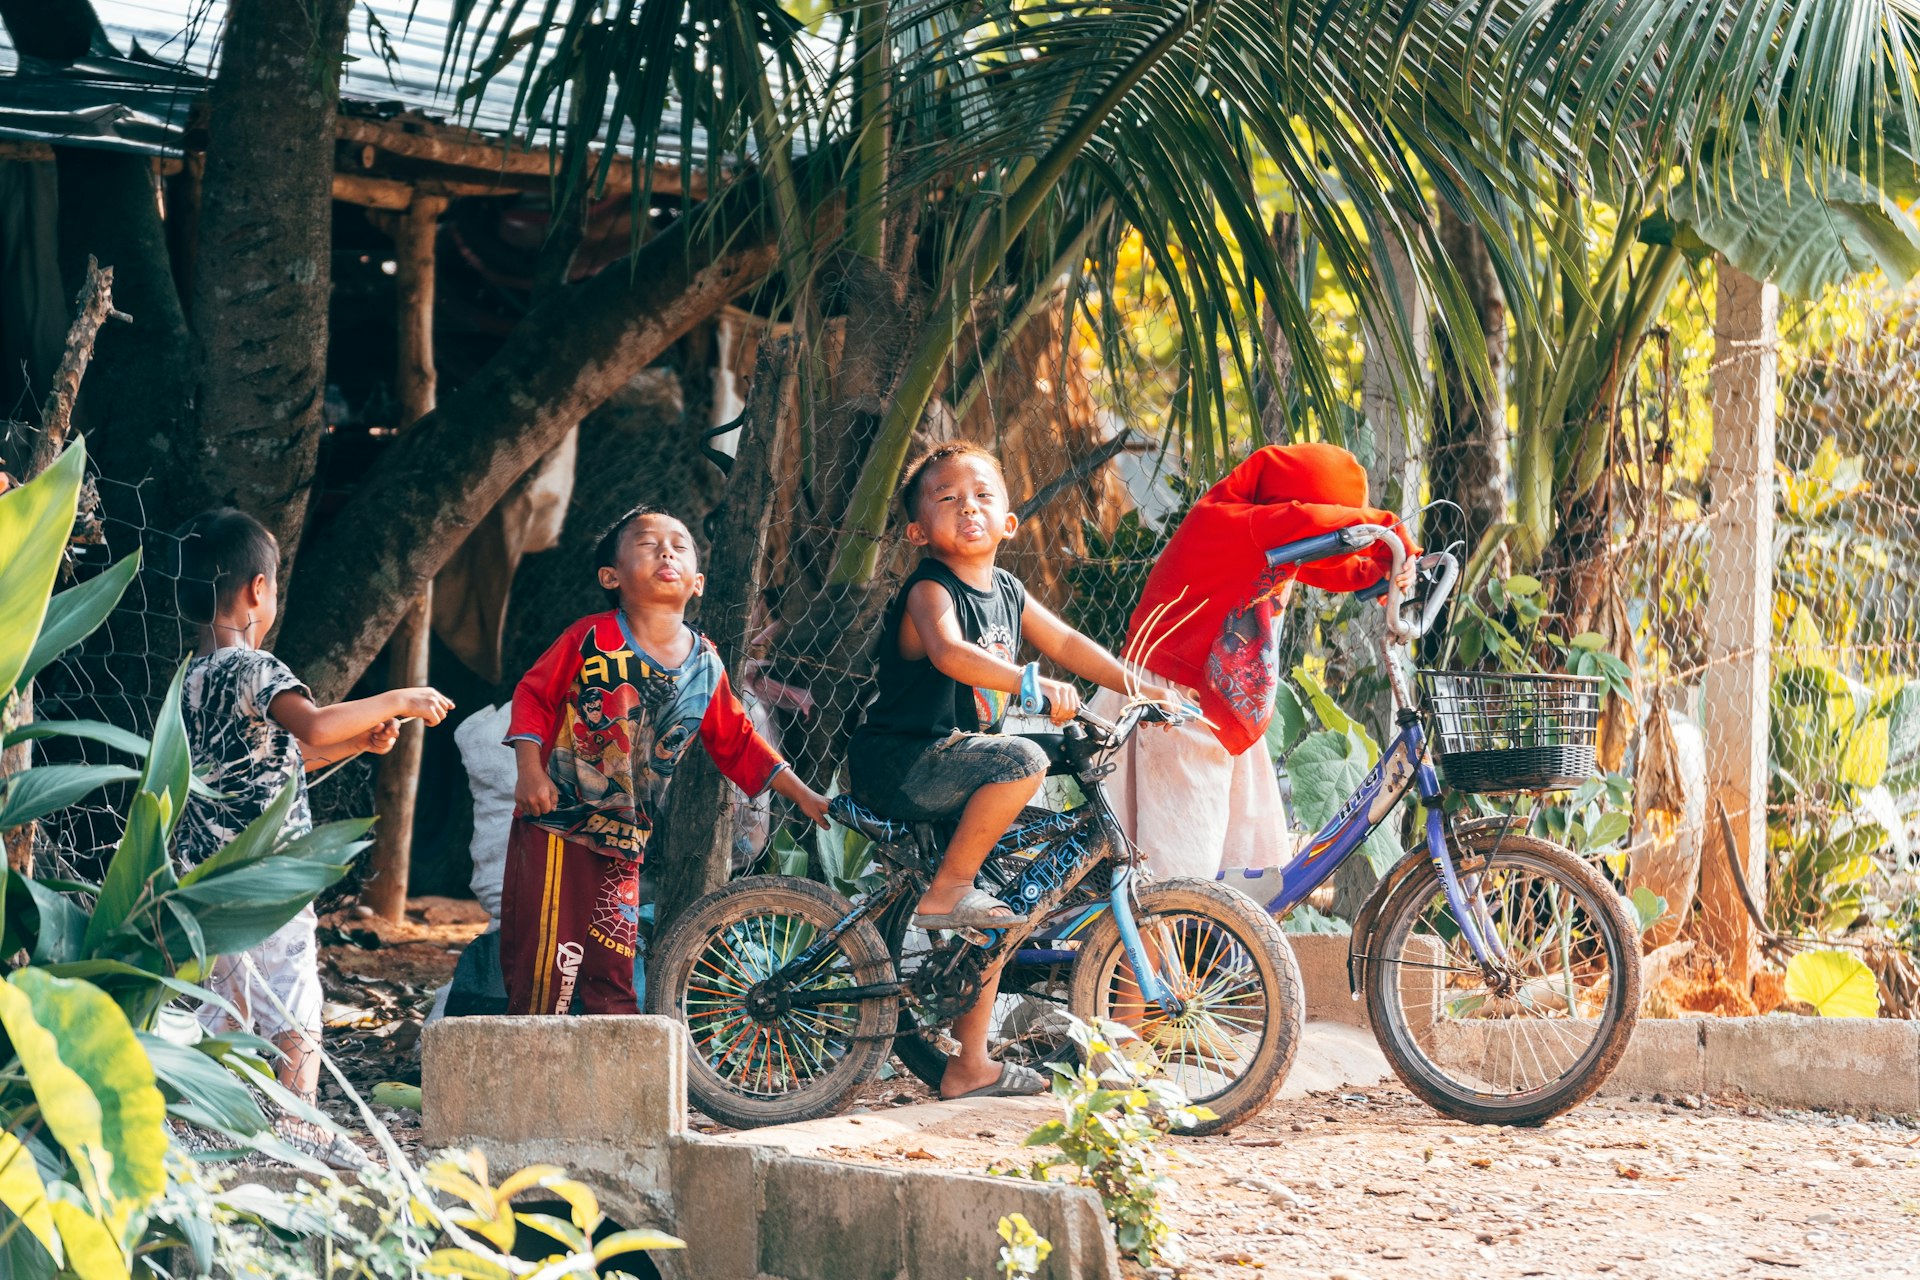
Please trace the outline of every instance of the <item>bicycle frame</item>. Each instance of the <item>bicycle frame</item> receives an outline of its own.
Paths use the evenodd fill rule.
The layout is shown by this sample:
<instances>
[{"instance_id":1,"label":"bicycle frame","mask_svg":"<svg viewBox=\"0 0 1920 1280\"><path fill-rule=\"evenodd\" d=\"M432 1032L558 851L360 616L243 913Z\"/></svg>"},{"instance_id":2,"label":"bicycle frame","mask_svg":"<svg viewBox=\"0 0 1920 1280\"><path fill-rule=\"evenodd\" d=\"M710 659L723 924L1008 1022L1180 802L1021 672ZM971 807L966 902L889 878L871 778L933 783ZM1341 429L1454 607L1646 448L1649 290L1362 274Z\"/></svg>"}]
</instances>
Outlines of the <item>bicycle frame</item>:
<instances>
[{"instance_id":1,"label":"bicycle frame","mask_svg":"<svg viewBox=\"0 0 1920 1280\"><path fill-rule=\"evenodd\" d=\"M1418 795L1426 811L1426 853L1440 873L1446 898L1477 960L1485 966L1503 954L1497 940L1482 928L1484 913L1469 908L1467 887L1462 884L1446 841L1439 779L1426 755L1426 733L1417 716L1403 710L1398 732L1353 793L1348 796L1334 816L1279 870L1281 885L1264 909L1279 919L1302 903L1360 849L1373 832L1393 814L1410 790ZM1246 880L1263 877L1264 870L1247 870L1241 873ZM1227 881L1232 873L1224 871L1217 878Z\"/></svg>"}]
</instances>

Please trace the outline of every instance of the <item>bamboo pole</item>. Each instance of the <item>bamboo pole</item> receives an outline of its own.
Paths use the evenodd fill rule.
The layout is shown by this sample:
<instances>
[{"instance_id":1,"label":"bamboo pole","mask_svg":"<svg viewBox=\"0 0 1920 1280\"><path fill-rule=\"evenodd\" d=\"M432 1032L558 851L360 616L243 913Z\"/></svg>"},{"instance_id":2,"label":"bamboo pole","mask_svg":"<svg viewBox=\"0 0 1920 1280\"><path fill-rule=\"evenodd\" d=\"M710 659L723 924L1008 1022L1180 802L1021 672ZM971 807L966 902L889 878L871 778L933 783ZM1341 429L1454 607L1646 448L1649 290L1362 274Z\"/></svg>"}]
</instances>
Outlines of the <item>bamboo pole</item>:
<instances>
[{"instance_id":1,"label":"bamboo pole","mask_svg":"<svg viewBox=\"0 0 1920 1280\"><path fill-rule=\"evenodd\" d=\"M435 409L437 383L432 334L435 287L435 244L439 218L447 203L443 197L417 195L394 226L398 295L398 390L403 420L410 426ZM425 726L416 720L403 723L397 744L379 765L374 802L379 816L369 876L361 892L362 902L380 916L397 922L404 916L410 875L411 841ZM389 642L389 687L414 687L428 683L428 642L430 633L431 585L427 586L400 620Z\"/></svg>"}]
</instances>

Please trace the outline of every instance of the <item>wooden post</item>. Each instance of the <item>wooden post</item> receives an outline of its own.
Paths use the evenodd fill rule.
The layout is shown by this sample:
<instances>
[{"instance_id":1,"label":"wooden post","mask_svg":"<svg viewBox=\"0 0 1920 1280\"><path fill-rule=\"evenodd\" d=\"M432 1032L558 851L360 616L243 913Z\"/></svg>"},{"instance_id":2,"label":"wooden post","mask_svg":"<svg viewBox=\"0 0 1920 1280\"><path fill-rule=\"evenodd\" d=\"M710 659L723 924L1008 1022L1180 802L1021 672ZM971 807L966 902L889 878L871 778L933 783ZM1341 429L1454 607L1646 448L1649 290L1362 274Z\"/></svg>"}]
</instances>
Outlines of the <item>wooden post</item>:
<instances>
[{"instance_id":1,"label":"wooden post","mask_svg":"<svg viewBox=\"0 0 1920 1280\"><path fill-rule=\"evenodd\" d=\"M1774 286L1751 279L1722 259L1718 265L1714 359L1711 382L1713 445L1706 469L1711 536L1707 562L1706 653L1703 700L1709 795L1725 807L1735 849L1720 848L1702 860L1700 936L1726 961L1728 980L1747 991L1757 954L1755 927L1744 907L1729 859L1737 856L1756 897L1764 904L1771 625L1771 547L1773 534L1778 294ZM1710 842L1724 844L1716 832Z\"/></svg>"},{"instance_id":2,"label":"wooden post","mask_svg":"<svg viewBox=\"0 0 1920 1280\"><path fill-rule=\"evenodd\" d=\"M398 388L403 420L410 426L435 409L436 385L432 332L435 288L435 247L438 221L447 204L443 197L416 196L394 227L398 296ZM362 902L384 918L397 921L404 916L410 873L411 840L425 726L417 720L403 723L398 742L380 764L376 780L375 807L379 816L369 876L361 891ZM429 583L398 623L389 642L389 686L396 689L427 684L432 587Z\"/></svg>"}]
</instances>

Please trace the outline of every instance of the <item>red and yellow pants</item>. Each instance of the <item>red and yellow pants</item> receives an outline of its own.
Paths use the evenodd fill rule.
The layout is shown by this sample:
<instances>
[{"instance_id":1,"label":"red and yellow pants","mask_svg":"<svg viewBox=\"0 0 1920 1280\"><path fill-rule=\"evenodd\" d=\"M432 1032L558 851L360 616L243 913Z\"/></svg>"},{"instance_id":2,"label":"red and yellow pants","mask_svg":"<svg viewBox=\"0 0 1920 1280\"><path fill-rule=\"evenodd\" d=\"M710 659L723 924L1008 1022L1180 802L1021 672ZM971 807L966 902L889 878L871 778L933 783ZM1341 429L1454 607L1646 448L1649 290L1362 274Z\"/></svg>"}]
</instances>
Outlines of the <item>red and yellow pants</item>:
<instances>
[{"instance_id":1,"label":"red and yellow pants","mask_svg":"<svg viewBox=\"0 0 1920 1280\"><path fill-rule=\"evenodd\" d=\"M518 818L514 821L506 860L501 909L501 960L511 1014L636 1014L634 974L639 864L602 854Z\"/></svg>"}]
</instances>

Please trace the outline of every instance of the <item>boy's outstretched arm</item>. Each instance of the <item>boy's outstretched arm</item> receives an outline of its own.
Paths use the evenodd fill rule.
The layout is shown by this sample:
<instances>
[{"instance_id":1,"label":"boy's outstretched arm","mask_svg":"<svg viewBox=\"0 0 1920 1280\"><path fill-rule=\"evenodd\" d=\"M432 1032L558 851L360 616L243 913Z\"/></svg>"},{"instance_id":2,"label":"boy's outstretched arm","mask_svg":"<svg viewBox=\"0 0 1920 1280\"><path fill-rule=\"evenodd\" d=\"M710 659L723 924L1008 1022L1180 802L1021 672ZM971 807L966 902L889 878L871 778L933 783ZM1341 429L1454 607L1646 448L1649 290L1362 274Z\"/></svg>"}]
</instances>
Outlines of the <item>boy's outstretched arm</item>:
<instances>
[{"instance_id":1,"label":"boy's outstretched arm","mask_svg":"<svg viewBox=\"0 0 1920 1280\"><path fill-rule=\"evenodd\" d=\"M391 751L398 741L399 724L398 720L387 720L379 723L357 738L341 743L323 745L299 741L304 770L309 773L363 753L383 755Z\"/></svg>"},{"instance_id":2,"label":"boy's outstretched arm","mask_svg":"<svg viewBox=\"0 0 1920 1280\"><path fill-rule=\"evenodd\" d=\"M1043 605L1029 599L1023 618L1023 632L1038 651L1063 668L1084 679L1120 693L1129 692L1129 675L1123 663L1101 645L1072 627ZM1139 686L1146 696L1155 700L1180 702L1178 695L1156 684L1142 681Z\"/></svg>"},{"instance_id":3,"label":"boy's outstretched arm","mask_svg":"<svg viewBox=\"0 0 1920 1280\"><path fill-rule=\"evenodd\" d=\"M268 709L269 715L306 747L322 749L364 739L375 727L390 719L419 718L429 725L438 725L453 707L453 702L433 689L424 687L394 690L371 697L319 707L303 692L293 689L274 697Z\"/></svg>"}]
</instances>

